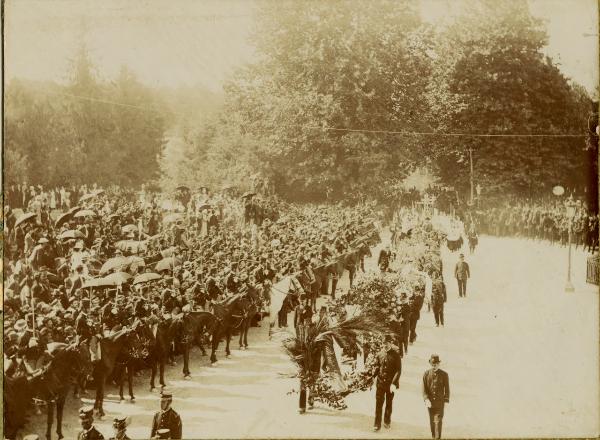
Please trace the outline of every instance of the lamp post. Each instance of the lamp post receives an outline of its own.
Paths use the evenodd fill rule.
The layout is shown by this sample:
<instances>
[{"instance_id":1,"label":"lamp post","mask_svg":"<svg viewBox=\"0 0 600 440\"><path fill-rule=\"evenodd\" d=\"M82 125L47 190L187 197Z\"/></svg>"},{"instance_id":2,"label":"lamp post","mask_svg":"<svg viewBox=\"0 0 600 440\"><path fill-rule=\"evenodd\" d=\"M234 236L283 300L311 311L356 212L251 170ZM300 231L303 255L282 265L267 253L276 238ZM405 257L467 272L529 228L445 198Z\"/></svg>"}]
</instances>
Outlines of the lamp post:
<instances>
[{"instance_id":1,"label":"lamp post","mask_svg":"<svg viewBox=\"0 0 600 440\"><path fill-rule=\"evenodd\" d=\"M566 213L568 220L568 242L569 240L568 249L568 263L567 280L565 288L565 292L574 292L574 287L571 281L571 253L572 231L572 223L575 216L576 208L576 204L573 200L572 195L565 201Z\"/></svg>"}]
</instances>

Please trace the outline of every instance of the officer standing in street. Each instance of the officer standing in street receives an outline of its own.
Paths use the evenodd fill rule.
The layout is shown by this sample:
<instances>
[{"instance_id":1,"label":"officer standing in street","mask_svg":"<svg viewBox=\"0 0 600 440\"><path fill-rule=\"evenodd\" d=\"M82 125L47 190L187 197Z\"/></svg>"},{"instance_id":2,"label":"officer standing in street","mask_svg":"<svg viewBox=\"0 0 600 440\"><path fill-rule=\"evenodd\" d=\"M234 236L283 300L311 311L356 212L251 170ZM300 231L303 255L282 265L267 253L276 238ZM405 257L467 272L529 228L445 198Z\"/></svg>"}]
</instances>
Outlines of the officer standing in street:
<instances>
[{"instance_id":1,"label":"officer standing in street","mask_svg":"<svg viewBox=\"0 0 600 440\"><path fill-rule=\"evenodd\" d=\"M377 377L376 388L376 402L375 419L373 431L378 432L381 428L382 410L385 402L385 410L383 416L383 423L385 428L389 429L391 425L391 419L394 390L399 388L399 380L401 373L401 357L399 351L393 344L395 338L391 335L386 335L385 337L383 350L377 354L376 360L375 375Z\"/></svg>"},{"instance_id":2,"label":"officer standing in street","mask_svg":"<svg viewBox=\"0 0 600 440\"><path fill-rule=\"evenodd\" d=\"M114 418L113 422L114 436L108 440L130 440L126 433L126 429L130 421L129 417L123 416Z\"/></svg>"},{"instance_id":3,"label":"officer standing in street","mask_svg":"<svg viewBox=\"0 0 600 440\"><path fill-rule=\"evenodd\" d=\"M78 435L77 440L104 440L103 435L97 430L93 424L93 414L94 408L90 406L80 408L79 412L79 416L82 429Z\"/></svg>"},{"instance_id":4,"label":"officer standing in street","mask_svg":"<svg viewBox=\"0 0 600 440\"><path fill-rule=\"evenodd\" d=\"M437 439L441 439L442 429L442 421L444 413L444 405L449 402L450 393L449 384L449 378L447 373L439 368L440 360L439 355L432 354L429 361L431 368L424 372L422 390L423 398L428 409L432 438Z\"/></svg>"},{"instance_id":5,"label":"officer standing in street","mask_svg":"<svg viewBox=\"0 0 600 440\"><path fill-rule=\"evenodd\" d=\"M459 260L455 267L455 277L458 282L459 293L459 297L466 297L466 293L467 281L470 276L469 264L464 261L464 254L461 253L459 256Z\"/></svg>"},{"instance_id":6,"label":"officer standing in street","mask_svg":"<svg viewBox=\"0 0 600 440\"><path fill-rule=\"evenodd\" d=\"M170 432L170 439L182 439L182 422L180 416L171 408L172 400L172 394L168 393L162 393L160 402L161 406L161 410L154 415L150 438L154 438L159 430L164 429L168 429Z\"/></svg>"}]
</instances>

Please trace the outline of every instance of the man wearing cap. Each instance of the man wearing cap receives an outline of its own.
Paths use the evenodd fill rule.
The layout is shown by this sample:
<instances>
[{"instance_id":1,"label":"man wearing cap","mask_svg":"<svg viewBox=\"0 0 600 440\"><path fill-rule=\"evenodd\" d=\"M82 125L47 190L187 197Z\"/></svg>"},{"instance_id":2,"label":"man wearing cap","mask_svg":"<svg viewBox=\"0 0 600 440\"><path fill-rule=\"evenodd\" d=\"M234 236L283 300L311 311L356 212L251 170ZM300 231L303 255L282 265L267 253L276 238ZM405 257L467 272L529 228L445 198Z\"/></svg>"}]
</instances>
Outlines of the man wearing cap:
<instances>
[{"instance_id":1,"label":"man wearing cap","mask_svg":"<svg viewBox=\"0 0 600 440\"><path fill-rule=\"evenodd\" d=\"M433 310L436 326L440 325L444 326L444 304L447 299L445 286L441 278L437 278L432 284L432 294L431 303Z\"/></svg>"},{"instance_id":2,"label":"man wearing cap","mask_svg":"<svg viewBox=\"0 0 600 440\"><path fill-rule=\"evenodd\" d=\"M429 361L432 368L427 370L424 374L423 379L422 390L423 398L428 409L432 438L440 439L442 432L442 421L444 413L444 405L449 402L450 391L449 388L449 378L447 373L439 368L440 360L439 355L432 354Z\"/></svg>"},{"instance_id":3,"label":"man wearing cap","mask_svg":"<svg viewBox=\"0 0 600 440\"><path fill-rule=\"evenodd\" d=\"M377 354L375 362L375 370L374 374L377 378L376 387L376 402L375 419L373 431L378 432L381 428L382 410L385 401L385 410L383 416L384 428L389 429L391 424L392 404L394 396L394 388L399 389L399 380L401 373L401 360L400 353L393 344L394 337L386 334L382 351Z\"/></svg>"},{"instance_id":4,"label":"man wearing cap","mask_svg":"<svg viewBox=\"0 0 600 440\"><path fill-rule=\"evenodd\" d=\"M126 433L126 429L130 422L130 418L125 416L121 416L123 417L118 417L114 418L113 422L114 436L108 440L130 440Z\"/></svg>"},{"instance_id":5,"label":"man wearing cap","mask_svg":"<svg viewBox=\"0 0 600 440\"><path fill-rule=\"evenodd\" d=\"M166 429L170 430L170 439L182 439L182 422L180 416L171 408L172 396L170 393L162 393L160 402L161 406L161 410L154 415L150 438L155 438L159 430Z\"/></svg>"},{"instance_id":6,"label":"man wearing cap","mask_svg":"<svg viewBox=\"0 0 600 440\"><path fill-rule=\"evenodd\" d=\"M97 430L93 424L93 408L94 407L90 406L80 408L79 413L80 422L83 429L79 433L76 440L104 440L103 435Z\"/></svg>"},{"instance_id":7,"label":"man wearing cap","mask_svg":"<svg viewBox=\"0 0 600 440\"><path fill-rule=\"evenodd\" d=\"M459 260L455 267L455 276L458 282L459 293L459 297L466 297L466 293L467 279L470 278L470 274L469 265L464 260L464 254L461 253L459 256Z\"/></svg>"}]
</instances>

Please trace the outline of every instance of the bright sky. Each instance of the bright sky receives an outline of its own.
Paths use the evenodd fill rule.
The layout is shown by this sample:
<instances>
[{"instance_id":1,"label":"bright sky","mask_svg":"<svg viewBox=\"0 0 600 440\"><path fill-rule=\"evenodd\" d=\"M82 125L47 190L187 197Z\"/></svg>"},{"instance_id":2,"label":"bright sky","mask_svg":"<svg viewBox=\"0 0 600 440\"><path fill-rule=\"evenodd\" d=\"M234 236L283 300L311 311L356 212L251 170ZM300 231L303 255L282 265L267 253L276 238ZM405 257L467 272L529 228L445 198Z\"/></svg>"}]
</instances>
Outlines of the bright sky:
<instances>
[{"instance_id":1,"label":"bright sky","mask_svg":"<svg viewBox=\"0 0 600 440\"><path fill-rule=\"evenodd\" d=\"M5 0L5 74L7 79L20 77L37 80L66 81L70 62L80 39L84 38L102 77L114 78L122 64L128 65L147 85L168 86L201 84L215 91L220 90L222 82L234 67L253 59L252 45L246 40L253 25L252 15L254 0L117 0ZM529 0L533 14L546 20L550 37L548 52L561 66L563 72L593 92L598 84L598 23L597 0ZM433 22L447 15L445 8L449 0L421 0L424 18Z\"/></svg>"}]
</instances>

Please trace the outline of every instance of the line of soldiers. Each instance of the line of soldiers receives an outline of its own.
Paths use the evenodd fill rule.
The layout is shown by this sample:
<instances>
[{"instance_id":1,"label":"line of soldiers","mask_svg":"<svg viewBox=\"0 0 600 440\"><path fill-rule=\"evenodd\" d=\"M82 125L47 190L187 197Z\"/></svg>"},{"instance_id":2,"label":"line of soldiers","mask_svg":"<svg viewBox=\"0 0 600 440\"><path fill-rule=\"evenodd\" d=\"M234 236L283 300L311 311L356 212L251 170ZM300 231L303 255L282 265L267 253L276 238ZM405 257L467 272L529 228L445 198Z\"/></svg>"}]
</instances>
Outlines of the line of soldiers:
<instances>
[{"instance_id":1,"label":"line of soldiers","mask_svg":"<svg viewBox=\"0 0 600 440\"><path fill-rule=\"evenodd\" d=\"M568 243L568 235L569 221L564 206L553 207L527 204L529 205L506 207L495 207L491 209L473 214L472 219L478 226L478 230L482 233L499 236L515 236L548 241L552 244L559 243L564 246ZM598 246L599 216L590 212L578 203L575 216L572 220L572 240L576 247L581 246L590 252L595 252Z\"/></svg>"}]
</instances>

